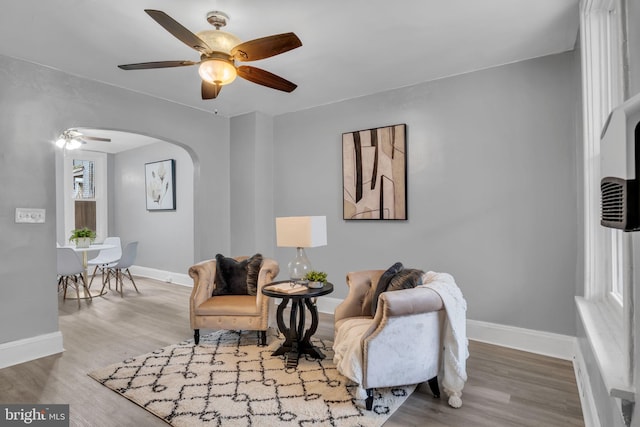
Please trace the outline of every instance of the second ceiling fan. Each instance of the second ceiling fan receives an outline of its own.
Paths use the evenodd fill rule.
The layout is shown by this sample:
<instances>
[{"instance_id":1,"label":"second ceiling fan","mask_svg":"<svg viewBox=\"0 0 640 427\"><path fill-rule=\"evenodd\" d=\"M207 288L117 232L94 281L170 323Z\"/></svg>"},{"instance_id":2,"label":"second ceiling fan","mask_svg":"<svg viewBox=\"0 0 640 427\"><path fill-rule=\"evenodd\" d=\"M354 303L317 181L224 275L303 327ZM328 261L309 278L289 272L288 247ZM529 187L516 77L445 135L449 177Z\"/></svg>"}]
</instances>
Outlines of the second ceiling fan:
<instances>
[{"instance_id":1,"label":"second ceiling fan","mask_svg":"<svg viewBox=\"0 0 640 427\"><path fill-rule=\"evenodd\" d=\"M230 83L238 76L257 84L286 92L291 92L296 89L297 85L281 77L256 67L243 65L237 67L234 61L245 62L259 60L274 56L302 46L302 42L293 32L274 35L243 42L232 34L219 30L227 24L228 16L222 12L212 11L207 14L207 21L217 29L193 33L162 11L148 9L144 11L159 24L179 40L200 53L200 61L179 60L150 62L118 65L122 70L134 70L188 66L199 64L199 73L202 80L201 90L203 99L212 99L218 96L223 85Z\"/></svg>"}]
</instances>

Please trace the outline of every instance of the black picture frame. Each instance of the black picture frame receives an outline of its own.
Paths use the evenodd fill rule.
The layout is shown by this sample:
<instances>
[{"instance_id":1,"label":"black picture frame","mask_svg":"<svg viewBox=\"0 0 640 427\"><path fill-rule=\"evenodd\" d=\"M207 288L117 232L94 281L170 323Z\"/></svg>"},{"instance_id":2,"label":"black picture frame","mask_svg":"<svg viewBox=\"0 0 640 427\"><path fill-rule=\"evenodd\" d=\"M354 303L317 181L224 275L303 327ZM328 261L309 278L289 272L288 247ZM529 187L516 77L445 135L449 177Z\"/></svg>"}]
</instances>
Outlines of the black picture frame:
<instances>
[{"instance_id":1,"label":"black picture frame","mask_svg":"<svg viewBox=\"0 0 640 427\"><path fill-rule=\"evenodd\" d=\"M343 165L343 220L408 220L407 191L406 123L388 126L342 133Z\"/></svg>"},{"instance_id":2,"label":"black picture frame","mask_svg":"<svg viewBox=\"0 0 640 427\"><path fill-rule=\"evenodd\" d=\"M175 165L175 159L167 159L167 160L145 163L145 187L146 209L149 211L167 211L176 209Z\"/></svg>"}]
</instances>

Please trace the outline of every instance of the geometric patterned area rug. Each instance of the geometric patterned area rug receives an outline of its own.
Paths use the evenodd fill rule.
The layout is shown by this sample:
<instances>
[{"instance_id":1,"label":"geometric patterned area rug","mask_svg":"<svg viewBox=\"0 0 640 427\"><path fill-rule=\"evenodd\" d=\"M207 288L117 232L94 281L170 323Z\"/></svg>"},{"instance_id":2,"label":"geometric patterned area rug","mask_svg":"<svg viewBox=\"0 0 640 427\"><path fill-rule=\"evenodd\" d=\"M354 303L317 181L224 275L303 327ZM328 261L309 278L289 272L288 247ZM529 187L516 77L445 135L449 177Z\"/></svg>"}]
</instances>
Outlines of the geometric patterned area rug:
<instances>
[{"instance_id":1,"label":"geometric patterned area rug","mask_svg":"<svg viewBox=\"0 0 640 427\"><path fill-rule=\"evenodd\" d=\"M190 340L90 372L91 377L175 427L190 426L317 426L372 427L381 426L415 389L415 385L382 389L376 389L373 410L366 411L364 399L357 399L357 385L339 373L334 365L331 341L312 338L312 343L327 356L323 360L301 357L297 368L285 368L283 356L270 356L282 341L282 337L269 330L269 346L257 347L257 332L217 331L201 337L198 347Z\"/></svg>"}]
</instances>

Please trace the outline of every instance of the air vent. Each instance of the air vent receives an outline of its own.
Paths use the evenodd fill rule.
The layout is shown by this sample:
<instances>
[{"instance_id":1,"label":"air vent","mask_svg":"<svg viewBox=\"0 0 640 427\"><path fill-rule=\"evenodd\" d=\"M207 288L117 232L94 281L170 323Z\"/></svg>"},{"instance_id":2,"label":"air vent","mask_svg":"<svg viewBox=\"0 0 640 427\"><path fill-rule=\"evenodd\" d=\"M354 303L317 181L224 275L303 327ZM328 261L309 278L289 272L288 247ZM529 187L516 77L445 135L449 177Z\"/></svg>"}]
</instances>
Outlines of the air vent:
<instances>
[{"instance_id":1,"label":"air vent","mask_svg":"<svg viewBox=\"0 0 640 427\"><path fill-rule=\"evenodd\" d=\"M614 178L603 179L601 183L602 201L602 225L611 226L615 224L619 225L624 223L624 206L625 182L626 181Z\"/></svg>"},{"instance_id":2,"label":"air vent","mask_svg":"<svg viewBox=\"0 0 640 427\"><path fill-rule=\"evenodd\" d=\"M602 204L601 209L601 225L612 228L622 229L626 231L634 231L640 229L637 212L638 202L638 194L636 180L625 180L613 177L602 178L601 185ZM630 209L631 205L637 209Z\"/></svg>"}]
</instances>

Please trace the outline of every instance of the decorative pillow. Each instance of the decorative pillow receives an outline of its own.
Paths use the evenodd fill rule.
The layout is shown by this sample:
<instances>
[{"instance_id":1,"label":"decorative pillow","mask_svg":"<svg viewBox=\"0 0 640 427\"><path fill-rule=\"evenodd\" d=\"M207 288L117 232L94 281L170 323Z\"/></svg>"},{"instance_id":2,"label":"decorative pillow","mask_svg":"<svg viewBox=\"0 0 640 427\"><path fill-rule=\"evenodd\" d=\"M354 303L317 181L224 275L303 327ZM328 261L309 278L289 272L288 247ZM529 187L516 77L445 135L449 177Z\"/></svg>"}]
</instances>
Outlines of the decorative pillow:
<instances>
[{"instance_id":1,"label":"decorative pillow","mask_svg":"<svg viewBox=\"0 0 640 427\"><path fill-rule=\"evenodd\" d=\"M212 296L221 295L257 295L257 284L259 271L263 260L262 255L258 253L249 258L239 262L232 258L226 257L220 254L216 254L216 273L215 282L216 286L213 291Z\"/></svg>"},{"instance_id":2,"label":"decorative pillow","mask_svg":"<svg viewBox=\"0 0 640 427\"><path fill-rule=\"evenodd\" d=\"M382 292L386 291L389 284L392 278L397 274L402 271L404 267L401 262L397 262L394 264L382 274L375 288L369 292L373 291L371 305L371 315L374 316L377 308L377 304L379 296Z\"/></svg>"},{"instance_id":3,"label":"decorative pillow","mask_svg":"<svg viewBox=\"0 0 640 427\"><path fill-rule=\"evenodd\" d=\"M422 284L422 278L424 274L424 271L417 269L404 269L393 276L389 282L386 291L392 291L404 289L413 288L417 286Z\"/></svg>"},{"instance_id":4,"label":"decorative pillow","mask_svg":"<svg viewBox=\"0 0 640 427\"><path fill-rule=\"evenodd\" d=\"M263 260L263 256L259 253L254 255L248 259L247 270L247 295L257 295L258 283L258 278L259 274L262 264Z\"/></svg>"}]
</instances>

